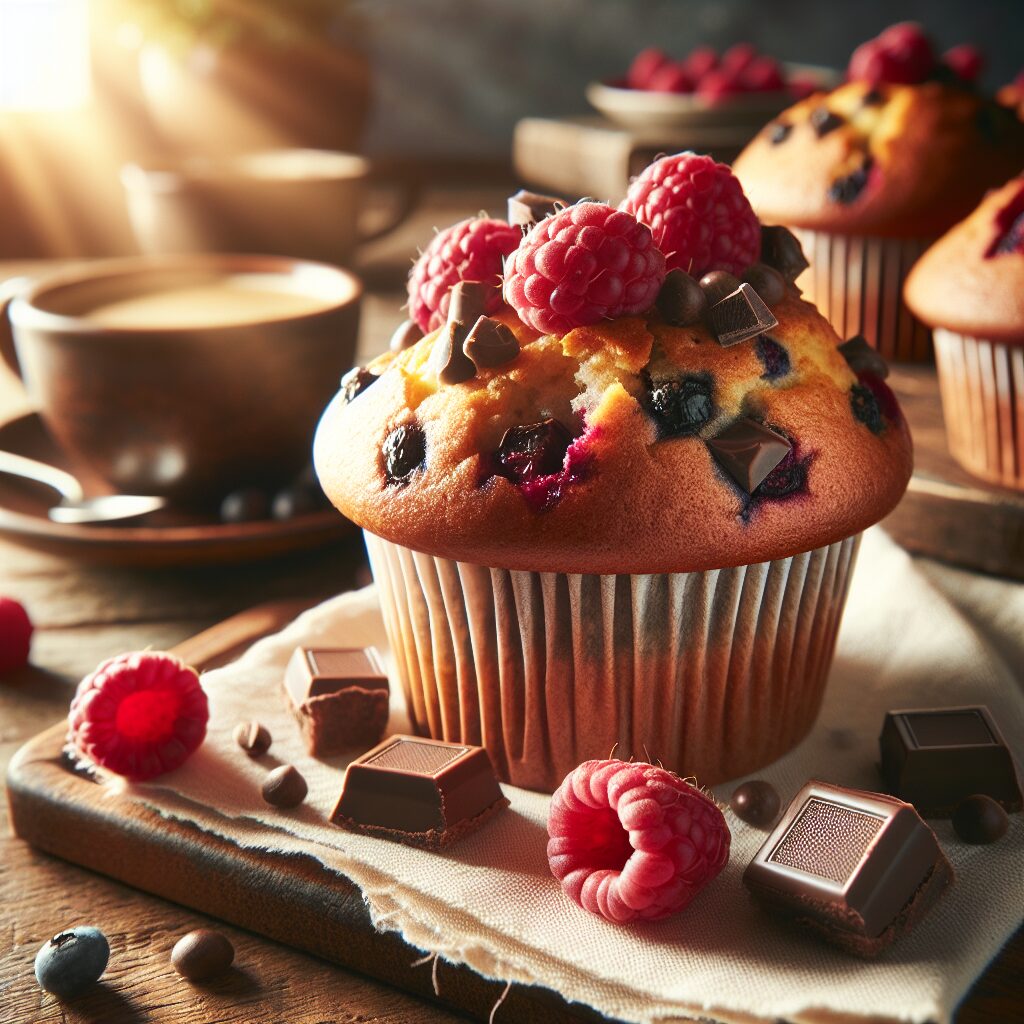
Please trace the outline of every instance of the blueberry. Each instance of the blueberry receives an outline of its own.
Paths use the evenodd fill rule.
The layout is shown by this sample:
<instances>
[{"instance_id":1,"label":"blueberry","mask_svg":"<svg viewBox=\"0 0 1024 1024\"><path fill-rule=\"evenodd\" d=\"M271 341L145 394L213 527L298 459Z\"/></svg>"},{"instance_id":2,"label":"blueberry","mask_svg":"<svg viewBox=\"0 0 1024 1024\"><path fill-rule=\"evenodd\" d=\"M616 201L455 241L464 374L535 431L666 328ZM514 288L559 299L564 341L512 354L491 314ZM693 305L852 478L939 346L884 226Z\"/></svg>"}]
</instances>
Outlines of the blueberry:
<instances>
[{"instance_id":1,"label":"blueberry","mask_svg":"<svg viewBox=\"0 0 1024 1024\"><path fill-rule=\"evenodd\" d=\"M837 179L833 182L828 191L828 198L832 201L845 205L853 204L866 186L873 161L869 155L858 168L848 175Z\"/></svg>"},{"instance_id":2,"label":"blueberry","mask_svg":"<svg viewBox=\"0 0 1024 1024\"><path fill-rule=\"evenodd\" d=\"M755 345L755 352L765 368L765 372L761 375L766 379L773 380L786 376L790 372L791 366L790 358L786 349L778 342L767 335L762 335L757 338Z\"/></svg>"},{"instance_id":3,"label":"blueberry","mask_svg":"<svg viewBox=\"0 0 1024 1024\"><path fill-rule=\"evenodd\" d=\"M41 947L35 958L35 975L40 987L61 999L71 999L83 993L101 977L107 965L110 951L107 939L99 929L91 926L78 926L55 936Z\"/></svg>"},{"instance_id":4,"label":"blueberry","mask_svg":"<svg viewBox=\"0 0 1024 1024\"><path fill-rule=\"evenodd\" d=\"M378 380L378 376L361 367L355 367L349 371L341 378L340 387L343 400L343 404L348 404L369 387Z\"/></svg>"},{"instance_id":5,"label":"blueberry","mask_svg":"<svg viewBox=\"0 0 1024 1024\"><path fill-rule=\"evenodd\" d=\"M850 400L853 415L874 434L879 434L884 430L885 424L879 404L873 392L867 387L861 384L855 384L851 387Z\"/></svg>"},{"instance_id":6,"label":"blueberry","mask_svg":"<svg viewBox=\"0 0 1024 1024\"><path fill-rule=\"evenodd\" d=\"M509 428L502 437L496 456L498 467L497 473L518 484L529 483L540 477L557 473L563 468L566 452L573 439L572 433L559 421L554 418Z\"/></svg>"},{"instance_id":7,"label":"blueberry","mask_svg":"<svg viewBox=\"0 0 1024 1024\"><path fill-rule=\"evenodd\" d=\"M389 433L383 442L382 449L385 476L388 483L402 485L407 483L414 472L424 464L426 455L426 442L423 430L417 424L406 424L396 428Z\"/></svg>"},{"instance_id":8,"label":"blueberry","mask_svg":"<svg viewBox=\"0 0 1024 1024\"><path fill-rule=\"evenodd\" d=\"M784 122L775 122L769 125L768 132L769 141L774 145L779 145L787 139L792 130L792 125Z\"/></svg>"},{"instance_id":9,"label":"blueberry","mask_svg":"<svg viewBox=\"0 0 1024 1024\"><path fill-rule=\"evenodd\" d=\"M264 491L257 488L245 488L230 493L222 501L219 510L220 519L226 523L240 523L266 519L269 514L269 501L268 496Z\"/></svg>"},{"instance_id":10,"label":"blueberry","mask_svg":"<svg viewBox=\"0 0 1024 1024\"><path fill-rule=\"evenodd\" d=\"M845 121L841 116L822 106L814 109L810 116L810 123L816 134L820 138L843 125Z\"/></svg>"},{"instance_id":11,"label":"blueberry","mask_svg":"<svg viewBox=\"0 0 1024 1024\"><path fill-rule=\"evenodd\" d=\"M298 481L276 494L271 505L271 515L275 520L284 521L323 510L329 504L318 482Z\"/></svg>"},{"instance_id":12,"label":"blueberry","mask_svg":"<svg viewBox=\"0 0 1024 1024\"><path fill-rule=\"evenodd\" d=\"M753 492L752 498L764 500L781 499L806 490L809 459L800 460L796 454L795 445L783 459L762 481Z\"/></svg>"},{"instance_id":13,"label":"blueberry","mask_svg":"<svg viewBox=\"0 0 1024 1024\"><path fill-rule=\"evenodd\" d=\"M713 387L709 379L698 377L687 377L680 379L661 382L652 386L650 393L650 406L659 427L659 433L665 437L692 436L698 433L714 414Z\"/></svg>"}]
</instances>

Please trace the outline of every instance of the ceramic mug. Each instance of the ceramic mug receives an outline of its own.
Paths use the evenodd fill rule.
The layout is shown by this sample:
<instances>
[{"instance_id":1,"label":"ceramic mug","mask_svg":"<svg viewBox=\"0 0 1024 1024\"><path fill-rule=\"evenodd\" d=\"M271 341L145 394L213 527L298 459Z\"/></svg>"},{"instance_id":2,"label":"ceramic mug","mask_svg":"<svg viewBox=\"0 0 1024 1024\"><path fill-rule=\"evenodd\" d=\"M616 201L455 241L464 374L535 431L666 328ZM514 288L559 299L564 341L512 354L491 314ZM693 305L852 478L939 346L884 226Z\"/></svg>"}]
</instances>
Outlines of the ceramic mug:
<instances>
[{"instance_id":1,"label":"ceramic mug","mask_svg":"<svg viewBox=\"0 0 1024 1024\"><path fill-rule=\"evenodd\" d=\"M308 463L316 421L354 357L362 289L359 279L341 268L277 256L195 255L94 261L22 283L7 308L16 356L4 353L21 376L48 430L76 465L121 493L159 494L184 503L212 503L241 486L279 487L290 481Z\"/></svg>"}]
</instances>

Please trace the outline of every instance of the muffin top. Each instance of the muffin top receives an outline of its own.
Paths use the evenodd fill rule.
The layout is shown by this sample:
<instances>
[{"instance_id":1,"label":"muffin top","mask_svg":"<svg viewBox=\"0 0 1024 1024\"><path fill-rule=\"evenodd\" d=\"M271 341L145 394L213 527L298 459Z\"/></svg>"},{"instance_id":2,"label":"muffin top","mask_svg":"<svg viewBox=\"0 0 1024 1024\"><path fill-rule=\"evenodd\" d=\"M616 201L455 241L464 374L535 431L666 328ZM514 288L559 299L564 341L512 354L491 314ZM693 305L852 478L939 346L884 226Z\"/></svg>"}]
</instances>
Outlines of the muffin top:
<instances>
[{"instance_id":1,"label":"muffin top","mask_svg":"<svg viewBox=\"0 0 1024 1024\"><path fill-rule=\"evenodd\" d=\"M321 421L315 444L315 466L326 493L344 514L372 533L417 551L493 567L574 573L685 572L760 562L806 551L855 534L890 511L905 489L912 463L909 433L876 354L857 339L845 345L791 282L806 265L794 236L781 228L760 229L728 168L705 157L683 154L659 160L635 181L619 210L589 200L567 207L548 197L514 196L509 211L521 238L512 252L500 221L477 217L438 234L410 275L411 303L421 323L401 326L388 353L349 375ZM472 284L461 268L489 265L492 275ZM454 288L432 286L458 278Z\"/></svg>"},{"instance_id":2,"label":"muffin top","mask_svg":"<svg viewBox=\"0 0 1024 1024\"><path fill-rule=\"evenodd\" d=\"M988 194L974 212L944 235L925 253L912 270L905 285L905 299L912 311L927 324L970 336L1008 343L1024 344L1024 177L1017 177L1002 187Z\"/></svg>"},{"instance_id":3,"label":"muffin top","mask_svg":"<svg viewBox=\"0 0 1024 1024\"><path fill-rule=\"evenodd\" d=\"M735 161L735 171L760 217L767 222L839 233L891 237L936 236L966 215L987 189L999 184L1024 168L1024 127L1012 110L976 93L970 80L980 71L980 58L964 59L967 47L958 47L938 61L925 34L915 25L897 25L860 47L852 57L847 82L830 93L817 93L794 105L765 127Z\"/></svg>"}]
</instances>

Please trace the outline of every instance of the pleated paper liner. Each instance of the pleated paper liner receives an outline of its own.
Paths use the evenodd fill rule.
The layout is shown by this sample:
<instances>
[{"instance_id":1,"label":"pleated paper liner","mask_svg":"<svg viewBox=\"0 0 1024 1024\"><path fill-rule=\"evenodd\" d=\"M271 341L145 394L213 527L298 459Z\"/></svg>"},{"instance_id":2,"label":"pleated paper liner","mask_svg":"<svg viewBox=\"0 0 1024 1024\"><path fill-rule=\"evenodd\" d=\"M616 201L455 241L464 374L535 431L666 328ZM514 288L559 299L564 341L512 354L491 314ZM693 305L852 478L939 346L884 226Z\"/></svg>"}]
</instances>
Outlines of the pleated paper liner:
<instances>
[{"instance_id":1,"label":"pleated paper liner","mask_svg":"<svg viewBox=\"0 0 1024 1024\"><path fill-rule=\"evenodd\" d=\"M932 344L930 329L911 315L902 298L903 283L913 264L931 243L932 239L893 239L851 236L794 228L810 265L796 282L844 340L861 333L888 361L925 362L931 360Z\"/></svg>"},{"instance_id":2,"label":"pleated paper liner","mask_svg":"<svg viewBox=\"0 0 1024 1024\"><path fill-rule=\"evenodd\" d=\"M1024 491L1024 346L1012 346L935 329L935 351L943 410L950 452L967 471L991 483Z\"/></svg>"},{"instance_id":3,"label":"pleated paper liner","mask_svg":"<svg viewBox=\"0 0 1024 1024\"><path fill-rule=\"evenodd\" d=\"M819 711L860 535L809 552L769 562L714 571L650 575L589 575L525 572L475 566L417 552L365 534L391 646L415 730L436 739L484 745L502 781L549 793L583 760L607 757L617 744L617 756L659 759L667 768L710 785L759 769L791 749L808 733Z\"/></svg>"}]
</instances>

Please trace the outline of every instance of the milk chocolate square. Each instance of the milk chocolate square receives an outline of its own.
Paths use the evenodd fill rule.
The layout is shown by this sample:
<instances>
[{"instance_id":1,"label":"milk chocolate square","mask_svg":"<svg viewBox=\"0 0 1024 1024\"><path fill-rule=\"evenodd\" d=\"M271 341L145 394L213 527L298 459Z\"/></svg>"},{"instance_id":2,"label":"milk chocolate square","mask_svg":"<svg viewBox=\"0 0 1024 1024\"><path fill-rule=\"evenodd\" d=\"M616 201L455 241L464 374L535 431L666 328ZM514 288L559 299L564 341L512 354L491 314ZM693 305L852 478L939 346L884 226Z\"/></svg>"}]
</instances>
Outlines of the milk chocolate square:
<instances>
[{"instance_id":1,"label":"milk chocolate square","mask_svg":"<svg viewBox=\"0 0 1024 1024\"><path fill-rule=\"evenodd\" d=\"M381 658L375 648L300 648L296 649L286 668L284 686L289 705L298 722L310 754L317 757L331 756L355 749L364 749L380 741L387 723L389 706L389 683Z\"/></svg>"}]
</instances>

